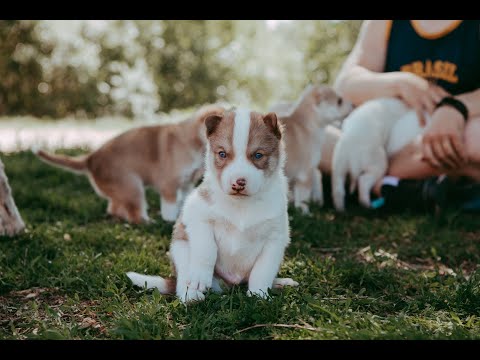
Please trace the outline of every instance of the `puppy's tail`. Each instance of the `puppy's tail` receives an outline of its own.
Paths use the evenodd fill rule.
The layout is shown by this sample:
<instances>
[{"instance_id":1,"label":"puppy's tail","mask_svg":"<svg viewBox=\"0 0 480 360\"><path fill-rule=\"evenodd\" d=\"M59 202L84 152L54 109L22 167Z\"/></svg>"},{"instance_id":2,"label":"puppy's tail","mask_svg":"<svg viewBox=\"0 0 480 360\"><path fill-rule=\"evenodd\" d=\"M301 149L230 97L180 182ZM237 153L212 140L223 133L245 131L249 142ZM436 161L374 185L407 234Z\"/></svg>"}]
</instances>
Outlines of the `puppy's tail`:
<instances>
[{"instance_id":1,"label":"puppy's tail","mask_svg":"<svg viewBox=\"0 0 480 360\"><path fill-rule=\"evenodd\" d=\"M161 294L167 295L168 294L175 294L176 288L176 278L163 278L159 276L153 276L145 275L133 272L127 272L126 274L134 285L141 287L145 287L149 289L157 288Z\"/></svg>"},{"instance_id":2,"label":"puppy's tail","mask_svg":"<svg viewBox=\"0 0 480 360\"><path fill-rule=\"evenodd\" d=\"M56 155L48 153L42 150L36 149L31 149L41 160L54 166L62 168L72 172L81 174L88 171L87 162L88 156L83 155L78 157L71 157L63 155Z\"/></svg>"}]
</instances>

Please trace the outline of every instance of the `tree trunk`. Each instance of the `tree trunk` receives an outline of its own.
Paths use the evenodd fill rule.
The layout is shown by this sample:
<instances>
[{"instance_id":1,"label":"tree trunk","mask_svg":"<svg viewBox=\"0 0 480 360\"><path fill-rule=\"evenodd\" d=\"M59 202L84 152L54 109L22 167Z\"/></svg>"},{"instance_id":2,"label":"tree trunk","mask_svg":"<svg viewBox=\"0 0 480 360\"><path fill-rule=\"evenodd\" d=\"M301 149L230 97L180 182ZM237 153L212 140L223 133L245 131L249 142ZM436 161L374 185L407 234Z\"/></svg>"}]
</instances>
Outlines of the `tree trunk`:
<instances>
[{"instance_id":1,"label":"tree trunk","mask_svg":"<svg viewBox=\"0 0 480 360\"><path fill-rule=\"evenodd\" d=\"M13 199L11 190L9 185L7 176L4 170L4 165L0 159L0 237L5 235L12 236L20 232L26 227L20 215Z\"/></svg>"}]
</instances>

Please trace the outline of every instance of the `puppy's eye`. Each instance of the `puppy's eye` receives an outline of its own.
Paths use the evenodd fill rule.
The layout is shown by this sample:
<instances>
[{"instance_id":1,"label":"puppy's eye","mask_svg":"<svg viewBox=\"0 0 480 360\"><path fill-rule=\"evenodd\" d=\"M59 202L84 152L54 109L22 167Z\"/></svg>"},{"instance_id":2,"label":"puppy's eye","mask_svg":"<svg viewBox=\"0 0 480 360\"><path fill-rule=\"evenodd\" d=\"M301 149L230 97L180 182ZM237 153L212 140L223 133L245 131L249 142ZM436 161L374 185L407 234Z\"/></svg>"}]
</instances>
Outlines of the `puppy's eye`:
<instances>
[{"instance_id":1,"label":"puppy's eye","mask_svg":"<svg viewBox=\"0 0 480 360\"><path fill-rule=\"evenodd\" d=\"M254 154L254 158L258 160L259 159L261 159L264 155L258 152Z\"/></svg>"},{"instance_id":2,"label":"puppy's eye","mask_svg":"<svg viewBox=\"0 0 480 360\"><path fill-rule=\"evenodd\" d=\"M338 98L337 102L339 107L340 106L341 106L343 102L343 99L342 98Z\"/></svg>"},{"instance_id":3,"label":"puppy's eye","mask_svg":"<svg viewBox=\"0 0 480 360\"><path fill-rule=\"evenodd\" d=\"M217 154L222 158L226 158L227 156L226 152L225 151L221 151Z\"/></svg>"}]
</instances>

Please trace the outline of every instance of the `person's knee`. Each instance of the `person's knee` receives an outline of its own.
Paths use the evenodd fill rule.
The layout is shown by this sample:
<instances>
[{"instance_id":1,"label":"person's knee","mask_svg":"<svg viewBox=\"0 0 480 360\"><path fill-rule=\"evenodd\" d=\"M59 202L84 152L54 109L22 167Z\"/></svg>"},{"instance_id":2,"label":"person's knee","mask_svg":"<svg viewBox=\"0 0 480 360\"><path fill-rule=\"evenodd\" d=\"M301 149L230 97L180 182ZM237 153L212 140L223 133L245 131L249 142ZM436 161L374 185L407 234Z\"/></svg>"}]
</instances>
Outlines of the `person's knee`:
<instances>
[{"instance_id":1,"label":"person's knee","mask_svg":"<svg viewBox=\"0 0 480 360\"><path fill-rule=\"evenodd\" d=\"M476 164L480 164L480 143L478 139L480 139L480 117L476 117L469 120L467 127L465 131L465 147L467 159L469 163Z\"/></svg>"},{"instance_id":2,"label":"person's knee","mask_svg":"<svg viewBox=\"0 0 480 360\"><path fill-rule=\"evenodd\" d=\"M480 148L476 149L473 147L467 148L467 159L468 163L475 164L480 164Z\"/></svg>"},{"instance_id":3,"label":"person's knee","mask_svg":"<svg viewBox=\"0 0 480 360\"><path fill-rule=\"evenodd\" d=\"M403 178L407 176L411 172L412 168L412 164L416 163L420 157L421 153L421 149L419 141L415 141L408 144L397 153L390 158L389 162L388 175Z\"/></svg>"}]
</instances>

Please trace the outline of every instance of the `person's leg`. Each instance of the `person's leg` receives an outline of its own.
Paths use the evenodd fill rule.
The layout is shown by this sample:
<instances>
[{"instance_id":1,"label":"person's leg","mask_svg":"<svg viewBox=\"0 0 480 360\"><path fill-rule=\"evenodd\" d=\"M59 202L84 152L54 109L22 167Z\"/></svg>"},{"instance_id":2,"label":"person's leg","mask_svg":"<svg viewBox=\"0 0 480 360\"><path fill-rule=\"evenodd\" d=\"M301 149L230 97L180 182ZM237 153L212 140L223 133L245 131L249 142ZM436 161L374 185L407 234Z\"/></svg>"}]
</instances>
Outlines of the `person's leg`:
<instances>
[{"instance_id":1,"label":"person's leg","mask_svg":"<svg viewBox=\"0 0 480 360\"><path fill-rule=\"evenodd\" d=\"M444 174L451 176L464 176L476 181L480 181L480 143L478 139L480 139L480 116L469 120L465 129L465 134L464 134L466 150L468 157L468 164L464 167L451 171L447 169L441 169L432 167L426 162L421 159L421 144L419 138L406 146L399 152L391 158L389 164L388 175L403 179L423 179L432 176L436 176ZM375 191L377 194L381 183L377 183Z\"/></svg>"},{"instance_id":2,"label":"person's leg","mask_svg":"<svg viewBox=\"0 0 480 360\"><path fill-rule=\"evenodd\" d=\"M461 175L466 176L476 181L480 182L480 120L480 116L473 118L469 119L465 131L465 140L466 150L469 162L469 166L465 167L462 171Z\"/></svg>"},{"instance_id":3,"label":"person's leg","mask_svg":"<svg viewBox=\"0 0 480 360\"><path fill-rule=\"evenodd\" d=\"M420 140L417 139L407 145L397 153L390 158L387 174L389 176L401 179L424 179L433 176L438 176L444 174L446 171L442 169L435 168L431 166L426 162L421 159L422 150ZM379 180L373 188L373 193L378 196L380 196L381 188L383 183L383 179Z\"/></svg>"},{"instance_id":4,"label":"person's leg","mask_svg":"<svg viewBox=\"0 0 480 360\"><path fill-rule=\"evenodd\" d=\"M393 178L394 185L398 184L399 179L423 179L437 175L441 175L444 171L431 167L420 159L421 150L419 142L412 142L400 151L394 158L390 159L388 175ZM327 126L321 149L321 154L320 169L322 173L331 176L333 167L332 162L334 149L341 135L341 130L333 126ZM382 197L381 189L385 178L383 178L377 182L372 190L372 196L378 200L374 200L371 205L375 208L385 203ZM422 184L414 184L404 191L408 193L412 192L417 194ZM395 194L397 198L403 198L403 191L399 194ZM404 207L400 202L397 206ZM392 202L396 203L398 202L395 198Z\"/></svg>"},{"instance_id":5,"label":"person's leg","mask_svg":"<svg viewBox=\"0 0 480 360\"><path fill-rule=\"evenodd\" d=\"M421 151L420 142L417 140L407 145L400 151L390 159L389 164L388 175L402 179L424 179L433 176L437 176L445 173L445 170L434 168L427 163L421 160ZM334 149L341 135L341 130L330 125L325 128L325 136L321 148L321 154L320 169L323 174L332 175L332 161ZM383 179L376 183L372 191L375 196L380 196L380 190L383 183ZM473 173L475 170L470 168L462 169L464 173L468 172ZM480 166L476 169L479 180L480 178ZM476 129L476 136L480 136L480 129ZM471 136L469 141L474 143L474 136ZM465 173L464 176L470 176ZM480 124L479 120L476 124ZM480 155L480 148L478 153Z\"/></svg>"},{"instance_id":6,"label":"person's leg","mask_svg":"<svg viewBox=\"0 0 480 360\"><path fill-rule=\"evenodd\" d=\"M421 159L421 148L419 140L414 141L403 148L403 149L390 159L387 175L400 179L414 179L421 180L444 174L447 174L452 177L464 176L476 181L480 182L480 140L480 116L469 120L465 130L465 143L469 161L468 165L463 168L453 172L432 167L427 163ZM334 148L341 134L341 130L333 126L326 126L324 141L321 148L321 155L320 168L323 174L331 175L332 171L332 161ZM374 195L381 197L382 178L375 186L373 190Z\"/></svg>"},{"instance_id":7,"label":"person's leg","mask_svg":"<svg viewBox=\"0 0 480 360\"><path fill-rule=\"evenodd\" d=\"M402 199L410 198L413 204L414 198L423 203L429 203L433 200L438 205L438 200L443 199L444 204L466 201L470 196L478 197L478 185L473 185L467 183L467 187L455 190L458 186L454 179L461 177L469 179L475 183L480 182L480 144L478 140L480 136L480 117L470 119L466 127L464 136L468 162L464 167L455 170L441 169L432 167L421 159L421 142L417 140L411 143L390 159L388 175L377 183L373 190L375 195L383 197L388 196L391 204L404 206ZM441 174L445 174L448 176L437 178Z\"/></svg>"}]
</instances>

